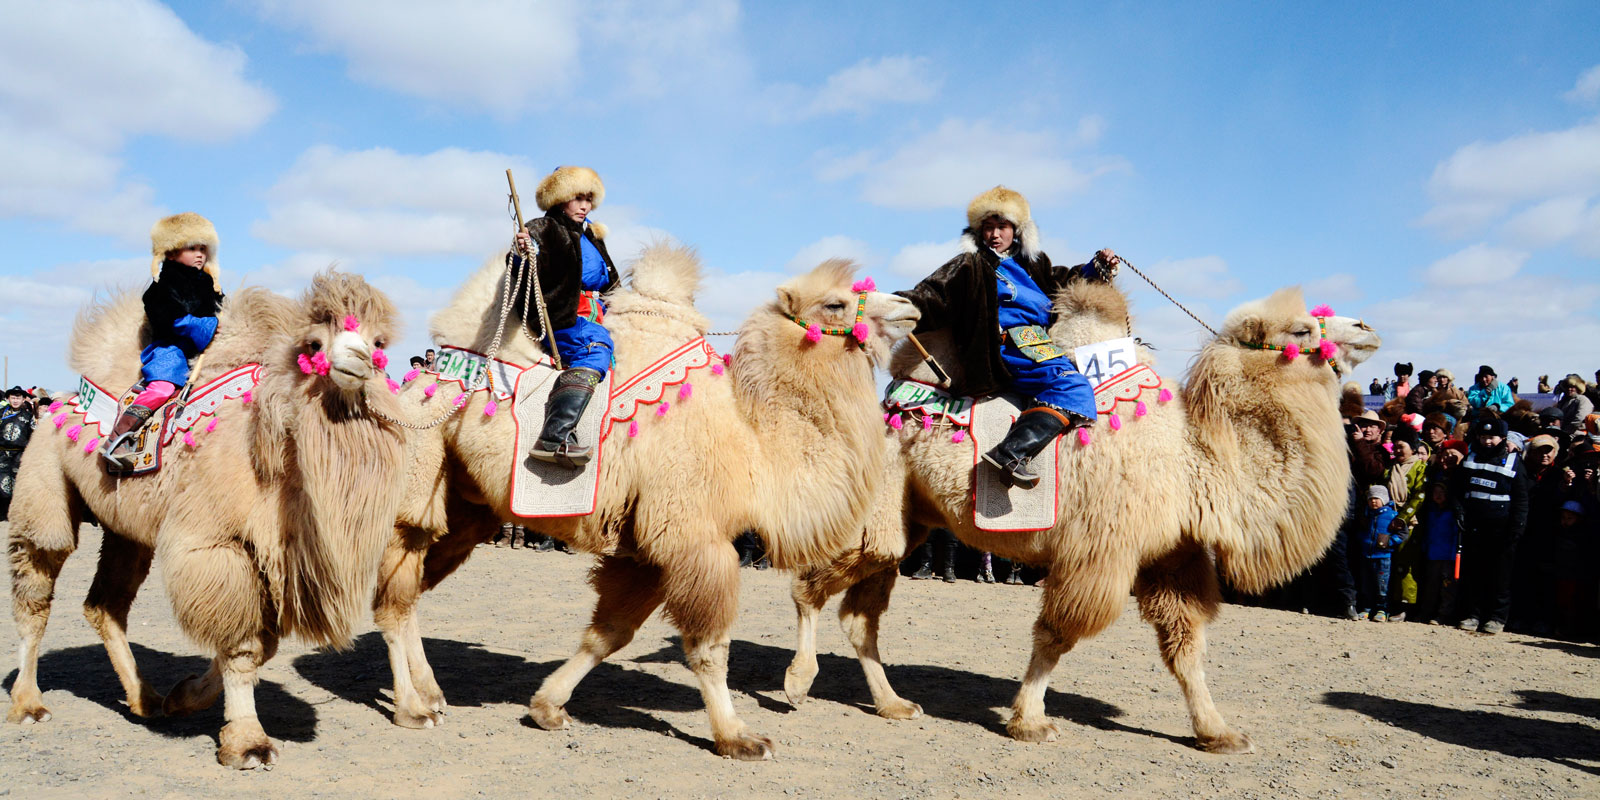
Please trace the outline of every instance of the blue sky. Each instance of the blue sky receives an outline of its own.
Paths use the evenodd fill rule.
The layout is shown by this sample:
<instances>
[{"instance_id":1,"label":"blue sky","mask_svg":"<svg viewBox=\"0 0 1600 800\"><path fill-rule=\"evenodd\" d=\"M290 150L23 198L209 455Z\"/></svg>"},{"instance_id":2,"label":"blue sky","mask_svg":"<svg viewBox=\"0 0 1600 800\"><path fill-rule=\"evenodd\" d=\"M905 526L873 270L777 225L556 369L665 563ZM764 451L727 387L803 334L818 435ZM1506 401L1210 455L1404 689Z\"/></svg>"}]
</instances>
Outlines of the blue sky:
<instances>
[{"instance_id":1,"label":"blue sky","mask_svg":"<svg viewBox=\"0 0 1600 800\"><path fill-rule=\"evenodd\" d=\"M63 356L72 314L95 294L145 283L149 225L161 214L197 210L218 224L226 289L250 282L293 293L330 262L366 275L402 305L409 331L396 353L425 348L426 319L476 265L509 240L502 170L514 167L529 203L538 178L558 164L590 164L605 177L609 195L592 217L612 226L612 253L625 262L650 238L668 236L698 248L708 268L701 304L720 329L731 328L780 281L830 255L857 257L884 288L908 287L952 254L970 197L999 182L1026 192L1054 260L1077 261L1099 247L1113 247L1214 323L1232 306L1287 284L1380 328L1387 347L1359 376L1363 382L1401 360L1469 375L1480 362L1524 379L1600 368L1600 38L1600 5L1585 2L1512 4L1026 3L987 8L958 3L758 3L711 0L459 3L277 0L189 3L0 0L0 172L7 187L0 199L0 341L13 383L71 384ZM1128 274L1141 333L1160 347L1164 371L1180 372L1201 338L1195 325Z\"/></svg>"}]
</instances>

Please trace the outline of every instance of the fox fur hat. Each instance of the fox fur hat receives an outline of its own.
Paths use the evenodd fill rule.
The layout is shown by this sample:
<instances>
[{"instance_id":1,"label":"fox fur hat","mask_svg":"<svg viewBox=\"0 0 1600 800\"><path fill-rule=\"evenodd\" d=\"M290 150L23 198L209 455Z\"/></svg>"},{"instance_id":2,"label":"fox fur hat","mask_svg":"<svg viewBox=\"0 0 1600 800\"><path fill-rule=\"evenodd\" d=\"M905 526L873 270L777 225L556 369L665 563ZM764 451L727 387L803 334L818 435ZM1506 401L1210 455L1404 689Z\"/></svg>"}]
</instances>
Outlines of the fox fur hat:
<instances>
[{"instance_id":1,"label":"fox fur hat","mask_svg":"<svg viewBox=\"0 0 1600 800\"><path fill-rule=\"evenodd\" d=\"M976 252L982 244L978 239L982 221L990 217L998 217L1014 225L1016 241L1023 255L1030 260L1039 255L1039 232L1031 216L1030 204L1022 194L1003 186L997 186L976 196L969 205L967 211L968 230L963 233L963 247L969 252Z\"/></svg>"},{"instance_id":2,"label":"fox fur hat","mask_svg":"<svg viewBox=\"0 0 1600 800\"><path fill-rule=\"evenodd\" d=\"M186 212L159 219L151 229L152 279L159 277L161 266L167 253L194 245L203 245L207 247L207 257L203 271L212 277L214 285L220 292L220 267L218 259L219 242L217 233L211 221L196 213Z\"/></svg>"},{"instance_id":3,"label":"fox fur hat","mask_svg":"<svg viewBox=\"0 0 1600 800\"><path fill-rule=\"evenodd\" d=\"M561 166L541 180L536 190L535 199L540 210L547 212L583 194L592 194L594 207L599 208L605 196L605 188L598 174L590 168L579 166ZM603 239L608 231L604 225L592 222L587 225L595 239Z\"/></svg>"}]
</instances>

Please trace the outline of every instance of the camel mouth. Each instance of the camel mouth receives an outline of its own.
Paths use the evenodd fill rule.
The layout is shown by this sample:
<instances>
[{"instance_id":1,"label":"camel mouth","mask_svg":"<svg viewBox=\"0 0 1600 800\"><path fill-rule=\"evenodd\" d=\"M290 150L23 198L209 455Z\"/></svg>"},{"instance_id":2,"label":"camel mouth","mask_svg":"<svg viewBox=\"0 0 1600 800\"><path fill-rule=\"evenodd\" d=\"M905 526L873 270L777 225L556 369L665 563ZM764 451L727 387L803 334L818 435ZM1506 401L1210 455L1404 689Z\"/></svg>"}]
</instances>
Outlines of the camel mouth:
<instances>
[{"instance_id":1,"label":"camel mouth","mask_svg":"<svg viewBox=\"0 0 1600 800\"><path fill-rule=\"evenodd\" d=\"M347 391L353 391L360 388L365 382L370 372L366 370L357 371L341 364L335 364L329 372L329 376L340 389Z\"/></svg>"}]
</instances>

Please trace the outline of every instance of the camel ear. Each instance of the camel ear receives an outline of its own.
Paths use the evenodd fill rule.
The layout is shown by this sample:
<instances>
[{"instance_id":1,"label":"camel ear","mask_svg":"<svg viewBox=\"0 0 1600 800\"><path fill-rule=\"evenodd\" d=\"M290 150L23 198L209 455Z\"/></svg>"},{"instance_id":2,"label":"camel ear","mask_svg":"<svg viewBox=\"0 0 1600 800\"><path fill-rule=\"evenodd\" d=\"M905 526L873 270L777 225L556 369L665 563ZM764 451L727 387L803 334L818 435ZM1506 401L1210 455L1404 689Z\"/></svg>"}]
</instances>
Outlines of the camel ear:
<instances>
[{"instance_id":1,"label":"camel ear","mask_svg":"<svg viewBox=\"0 0 1600 800\"><path fill-rule=\"evenodd\" d=\"M781 286L777 288L777 302L779 310L792 315L798 313L795 307L796 297L793 291L787 287Z\"/></svg>"},{"instance_id":2,"label":"camel ear","mask_svg":"<svg viewBox=\"0 0 1600 800\"><path fill-rule=\"evenodd\" d=\"M1241 342L1253 343L1257 344L1264 343L1267 333L1267 324L1264 318L1255 314L1245 314L1231 321L1234 335Z\"/></svg>"}]
</instances>

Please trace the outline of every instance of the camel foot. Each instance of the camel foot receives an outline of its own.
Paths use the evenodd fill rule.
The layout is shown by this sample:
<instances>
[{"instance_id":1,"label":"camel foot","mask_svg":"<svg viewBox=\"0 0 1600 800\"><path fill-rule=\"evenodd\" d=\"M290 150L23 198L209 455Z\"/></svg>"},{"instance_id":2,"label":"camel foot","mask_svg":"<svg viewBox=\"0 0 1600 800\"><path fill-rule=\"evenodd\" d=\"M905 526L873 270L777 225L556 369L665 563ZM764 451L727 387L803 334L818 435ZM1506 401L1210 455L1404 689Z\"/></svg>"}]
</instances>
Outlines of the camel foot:
<instances>
[{"instance_id":1,"label":"camel foot","mask_svg":"<svg viewBox=\"0 0 1600 800\"><path fill-rule=\"evenodd\" d=\"M786 696L791 705L799 706L808 698L809 690L819 670L814 663L805 668L795 662L786 670L784 685Z\"/></svg>"},{"instance_id":2,"label":"camel foot","mask_svg":"<svg viewBox=\"0 0 1600 800\"><path fill-rule=\"evenodd\" d=\"M440 688L435 684L430 686L418 686L417 691L423 705L436 714L442 715L447 713L448 705Z\"/></svg>"},{"instance_id":3,"label":"camel foot","mask_svg":"<svg viewBox=\"0 0 1600 800\"><path fill-rule=\"evenodd\" d=\"M1252 741L1245 733L1229 730L1220 736L1205 738L1197 738L1197 746L1206 752L1222 754L1247 754L1254 753L1255 749Z\"/></svg>"},{"instance_id":4,"label":"camel foot","mask_svg":"<svg viewBox=\"0 0 1600 800\"><path fill-rule=\"evenodd\" d=\"M876 714L887 719L900 720L913 720L919 718L923 713L922 707L917 703L900 698L894 700L876 708Z\"/></svg>"},{"instance_id":5,"label":"camel foot","mask_svg":"<svg viewBox=\"0 0 1600 800\"><path fill-rule=\"evenodd\" d=\"M219 737L220 744L217 753L218 762L222 765L242 770L248 770L264 766L269 767L275 764L279 753L277 748L266 735L257 720L251 719L229 723L222 730Z\"/></svg>"},{"instance_id":6,"label":"camel foot","mask_svg":"<svg viewBox=\"0 0 1600 800\"><path fill-rule=\"evenodd\" d=\"M184 716L211 707L215 702L219 693L207 689L199 675L190 674L173 686L162 703L162 712L165 716L172 717Z\"/></svg>"},{"instance_id":7,"label":"camel foot","mask_svg":"<svg viewBox=\"0 0 1600 800\"><path fill-rule=\"evenodd\" d=\"M767 761L773 758L773 742L769 738L743 732L736 738L716 741L715 746L716 752L722 756L739 760L752 761Z\"/></svg>"},{"instance_id":8,"label":"camel foot","mask_svg":"<svg viewBox=\"0 0 1600 800\"><path fill-rule=\"evenodd\" d=\"M1007 732L1013 738L1019 741L1037 743L1056 741L1061 734L1061 728L1057 723L1047 718L1028 719L1015 717L1007 725Z\"/></svg>"},{"instance_id":9,"label":"camel foot","mask_svg":"<svg viewBox=\"0 0 1600 800\"><path fill-rule=\"evenodd\" d=\"M562 706L556 705L536 695L530 702L529 713L535 723L545 730L564 730L571 727L572 719Z\"/></svg>"},{"instance_id":10,"label":"camel foot","mask_svg":"<svg viewBox=\"0 0 1600 800\"><path fill-rule=\"evenodd\" d=\"M140 718L155 718L163 715L166 698L146 685L141 687L138 698L130 697L128 703L130 713Z\"/></svg>"},{"instance_id":11,"label":"camel foot","mask_svg":"<svg viewBox=\"0 0 1600 800\"><path fill-rule=\"evenodd\" d=\"M407 728L416 729L430 729L441 725L443 721L438 712L427 708L397 708L393 720L396 725Z\"/></svg>"},{"instance_id":12,"label":"camel foot","mask_svg":"<svg viewBox=\"0 0 1600 800\"><path fill-rule=\"evenodd\" d=\"M32 692L32 696L18 697L14 696L7 717L7 722L15 724L30 724L49 721L52 717L52 713L42 704L42 696Z\"/></svg>"}]
</instances>

